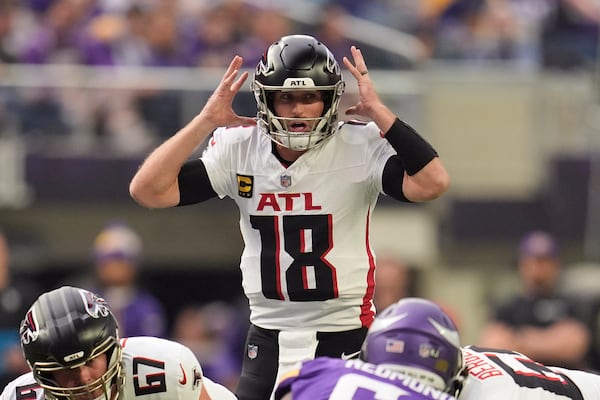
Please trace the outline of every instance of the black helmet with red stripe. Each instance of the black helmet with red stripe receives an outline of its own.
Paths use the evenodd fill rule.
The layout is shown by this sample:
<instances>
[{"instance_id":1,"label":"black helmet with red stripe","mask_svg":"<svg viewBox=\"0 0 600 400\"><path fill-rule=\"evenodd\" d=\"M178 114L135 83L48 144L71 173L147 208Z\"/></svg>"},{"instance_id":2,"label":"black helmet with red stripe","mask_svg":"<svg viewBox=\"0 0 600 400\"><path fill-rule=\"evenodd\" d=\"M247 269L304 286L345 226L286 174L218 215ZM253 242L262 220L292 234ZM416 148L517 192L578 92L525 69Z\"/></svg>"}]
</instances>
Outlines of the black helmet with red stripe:
<instances>
[{"instance_id":1,"label":"black helmet with red stripe","mask_svg":"<svg viewBox=\"0 0 600 400\"><path fill-rule=\"evenodd\" d=\"M118 394L122 380L121 355L117 322L104 299L88 290L67 286L41 294L30 308L20 326L20 335L23 352L37 382L44 388L46 398L55 399L97 398L104 395L107 400L114 400ZM97 357L106 357L107 369L99 378L89 383L74 387L65 387L57 383L54 377L56 371L74 369L88 363Z\"/></svg>"}]
</instances>

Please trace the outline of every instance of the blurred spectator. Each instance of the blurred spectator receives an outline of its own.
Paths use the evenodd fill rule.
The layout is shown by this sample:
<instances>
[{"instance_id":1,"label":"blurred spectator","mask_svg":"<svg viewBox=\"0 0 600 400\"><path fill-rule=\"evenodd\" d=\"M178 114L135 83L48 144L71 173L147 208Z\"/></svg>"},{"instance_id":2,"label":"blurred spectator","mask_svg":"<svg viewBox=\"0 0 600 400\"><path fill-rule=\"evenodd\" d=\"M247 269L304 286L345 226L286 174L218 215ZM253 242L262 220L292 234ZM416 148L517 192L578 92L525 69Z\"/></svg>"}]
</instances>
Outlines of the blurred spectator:
<instances>
[{"instance_id":1,"label":"blurred spectator","mask_svg":"<svg viewBox=\"0 0 600 400\"><path fill-rule=\"evenodd\" d=\"M435 29L435 44L434 57L444 59L475 60L505 60L514 58L513 43L518 33L514 18L507 8L504 0L456 0L448 5L439 16Z\"/></svg>"},{"instance_id":2,"label":"blurred spectator","mask_svg":"<svg viewBox=\"0 0 600 400\"><path fill-rule=\"evenodd\" d=\"M586 318L591 334L591 344L588 359L588 367L595 372L600 373L600 262L596 261L586 261L568 265L562 279L561 286L563 290L573 294L580 302L583 314Z\"/></svg>"},{"instance_id":3,"label":"blurred spectator","mask_svg":"<svg viewBox=\"0 0 600 400\"><path fill-rule=\"evenodd\" d=\"M90 17L82 29L81 37L78 41L80 51L81 63L88 65L141 65L148 64L150 59L150 49L146 36L148 12L139 6L133 4L120 12L99 12Z\"/></svg>"},{"instance_id":4,"label":"blurred spectator","mask_svg":"<svg viewBox=\"0 0 600 400\"><path fill-rule=\"evenodd\" d=\"M377 256L375 275L375 280L374 303L377 311L381 311L390 305L405 297L416 296L416 270L403 261L394 256L389 255Z\"/></svg>"},{"instance_id":5,"label":"blurred spectator","mask_svg":"<svg viewBox=\"0 0 600 400\"><path fill-rule=\"evenodd\" d=\"M319 16L318 22L315 28L315 37L318 37L332 52L336 59L340 59L345 56L349 56L349 47L355 43L345 36L344 17L348 15L348 13L342 6L334 4L325 6Z\"/></svg>"},{"instance_id":6,"label":"blurred spectator","mask_svg":"<svg viewBox=\"0 0 600 400\"><path fill-rule=\"evenodd\" d=\"M144 31L146 22L145 17L146 14L142 8L134 5L129 8L125 13L126 25L126 32L121 39L116 52L118 55L117 60L119 65L142 65L145 59L149 57L149 52L148 45L144 37Z\"/></svg>"},{"instance_id":7,"label":"blurred spectator","mask_svg":"<svg viewBox=\"0 0 600 400\"><path fill-rule=\"evenodd\" d=\"M277 8L256 8L249 11L250 16L245 19L245 32L240 43L239 53L244 59L244 66L253 68L257 65L260 58L266 49L280 38L286 35L294 33L295 26L293 22L288 18Z\"/></svg>"},{"instance_id":8,"label":"blurred spectator","mask_svg":"<svg viewBox=\"0 0 600 400\"><path fill-rule=\"evenodd\" d=\"M559 292L557 288L561 273L561 264L558 246L554 238L548 233L541 231L535 231L523 236L518 249L518 269L523 289L523 293L512 298L496 308L495 315L483 330L480 344L484 347L498 348L518 351L545 364L575 368L583 368L584 359L590 345L590 334L585 324L578 319L577 306L573 299Z\"/></svg>"},{"instance_id":9,"label":"blurred spectator","mask_svg":"<svg viewBox=\"0 0 600 400\"><path fill-rule=\"evenodd\" d=\"M565 69L574 68L594 67L597 63L599 26L600 22L600 3L595 0L556 0L556 5L544 23L541 39L543 50L543 66L553 68L561 68Z\"/></svg>"},{"instance_id":10,"label":"blurred spectator","mask_svg":"<svg viewBox=\"0 0 600 400\"><path fill-rule=\"evenodd\" d=\"M188 346L195 354L202 364L203 373L210 378L222 384L233 391L236 387L241 370L240 355L236 352L244 341L244 337L247 327L242 327L239 323L240 319L232 306L223 302L213 302L202 306L194 305L183 308L177 315L174 322L172 332L172 339Z\"/></svg>"},{"instance_id":11,"label":"blurred spectator","mask_svg":"<svg viewBox=\"0 0 600 400\"><path fill-rule=\"evenodd\" d=\"M139 236L132 228L121 222L111 222L104 227L95 239L93 246L94 274L92 278L77 283L81 286L101 294L108 302L119 324L120 333L122 337L137 336L145 336L166 337L166 317L162 303L154 296L139 285L138 278L139 270L141 266L142 242Z\"/></svg>"},{"instance_id":12,"label":"blurred spectator","mask_svg":"<svg viewBox=\"0 0 600 400\"><path fill-rule=\"evenodd\" d=\"M162 8L155 8L147 11L145 22L145 39L148 45L149 53L149 57L143 65L150 66L164 67L177 66L188 66L192 65L192 58L183 45L180 40L180 32L177 25L178 18L176 12Z\"/></svg>"},{"instance_id":13,"label":"blurred spectator","mask_svg":"<svg viewBox=\"0 0 600 400\"><path fill-rule=\"evenodd\" d=\"M178 27L178 13L170 7L164 6L147 10L144 27L144 35L148 48L148 56L143 65L153 67L188 67L193 65L193 55L182 39L182 33ZM153 133L158 136L169 135L176 131L180 126L182 118L181 93L177 91L155 90L138 91L137 108Z\"/></svg>"},{"instance_id":14,"label":"blurred spectator","mask_svg":"<svg viewBox=\"0 0 600 400\"><path fill-rule=\"evenodd\" d=\"M17 57L11 45L9 37L13 27L14 21L13 17L15 8L11 0L0 0L0 63L12 63L17 61Z\"/></svg>"},{"instance_id":15,"label":"blurred spectator","mask_svg":"<svg viewBox=\"0 0 600 400\"><path fill-rule=\"evenodd\" d=\"M28 371L29 369L21 351L19 336L19 328L22 317L41 292L41 288L29 280L17 277L11 270L10 263L10 251L8 242L4 233L0 231L0 387L4 387L9 381Z\"/></svg>"},{"instance_id":16,"label":"blurred spectator","mask_svg":"<svg viewBox=\"0 0 600 400\"><path fill-rule=\"evenodd\" d=\"M127 24L128 20L122 16L111 14L101 14L91 19L83 31L79 46L81 50L81 64L92 65L106 65L125 64L124 60L119 60L119 45L125 38L129 32ZM126 50L130 51L133 49L129 48Z\"/></svg>"},{"instance_id":17,"label":"blurred spectator","mask_svg":"<svg viewBox=\"0 0 600 400\"><path fill-rule=\"evenodd\" d=\"M235 47L240 40L241 28L238 17L239 13L239 6L230 2L225 2L214 6L205 10L196 20L192 27L188 45L194 58L194 65L205 67L224 67L228 65L231 55L236 51Z\"/></svg>"}]
</instances>

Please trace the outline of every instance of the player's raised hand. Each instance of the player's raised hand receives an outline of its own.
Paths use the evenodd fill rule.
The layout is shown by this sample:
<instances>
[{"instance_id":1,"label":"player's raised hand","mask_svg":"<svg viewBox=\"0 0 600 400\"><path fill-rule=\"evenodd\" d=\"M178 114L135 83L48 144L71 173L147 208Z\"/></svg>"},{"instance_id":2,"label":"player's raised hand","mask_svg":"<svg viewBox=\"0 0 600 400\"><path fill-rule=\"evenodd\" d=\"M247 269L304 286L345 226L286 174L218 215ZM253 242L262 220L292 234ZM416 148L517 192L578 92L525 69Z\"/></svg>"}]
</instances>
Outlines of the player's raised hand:
<instances>
[{"instance_id":1,"label":"player's raised hand","mask_svg":"<svg viewBox=\"0 0 600 400\"><path fill-rule=\"evenodd\" d=\"M240 69L244 60L237 54L232 60L229 66L219 84L208 100L201 112L200 116L204 118L212 124L215 128L221 126L248 125L256 125L255 118L241 116L237 115L232 108L232 103L234 98L247 79L249 75L247 71L240 74Z\"/></svg>"},{"instance_id":2,"label":"player's raised hand","mask_svg":"<svg viewBox=\"0 0 600 400\"><path fill-rule=\"evenodd\" d=\"M359 92L359 100L357 104L348 108L345 112L347 114L353 114L365 116L373 119L373 114L378 106L382 104L380 99L375 90L372 82L369 76L368 70L362 53L357 47L353 46L350 48L354 63L350 61L347 57L343 57L343 62L349 71L355 78L357 80Z\"/></svg>"}]
</instances>

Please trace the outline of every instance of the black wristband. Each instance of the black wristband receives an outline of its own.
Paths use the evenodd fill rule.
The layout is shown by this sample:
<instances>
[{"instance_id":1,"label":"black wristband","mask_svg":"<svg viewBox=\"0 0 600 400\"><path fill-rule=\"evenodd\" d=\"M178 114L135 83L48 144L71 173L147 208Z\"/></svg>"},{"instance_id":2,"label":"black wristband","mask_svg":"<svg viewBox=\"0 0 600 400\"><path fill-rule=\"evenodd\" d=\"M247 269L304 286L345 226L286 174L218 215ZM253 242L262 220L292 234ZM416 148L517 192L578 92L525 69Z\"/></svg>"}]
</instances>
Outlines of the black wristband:
<instances>
[{"instance_id":1,"label":"black wristband","mask_svg":"<svg viewBox=\"0 0 600 400\"><path fill-rule=\"evenodd\" d=\"M438 156L437 151L409 125L397 118L393 124L384 136L395 150L402 161L404 168L410 176L414 175L433 159Z\"/></svg>"}]
</instances>

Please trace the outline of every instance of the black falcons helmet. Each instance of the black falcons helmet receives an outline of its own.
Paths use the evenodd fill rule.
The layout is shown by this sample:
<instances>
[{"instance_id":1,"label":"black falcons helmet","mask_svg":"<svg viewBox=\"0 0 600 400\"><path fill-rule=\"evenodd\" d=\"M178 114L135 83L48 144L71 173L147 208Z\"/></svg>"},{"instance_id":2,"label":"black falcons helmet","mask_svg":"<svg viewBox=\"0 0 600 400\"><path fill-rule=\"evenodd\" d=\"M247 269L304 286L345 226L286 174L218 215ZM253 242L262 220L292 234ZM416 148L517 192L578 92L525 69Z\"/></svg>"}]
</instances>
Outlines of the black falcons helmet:
<instances>
[{"instance_id":1,"label":"black falcons helmet","mask_svg":"<svg viewBox=\"0 0 600 400\"><path fill-rule=\"evenodd\" d=\"M105 300L90 291L69 286L65 286L42 294L30 308L20 326L20 335L23 352L36 380L45 390L46 399L98 398L101 392L110 400L113 389L118 394L122 380L121 373L121 349L119 340L117 323ZM98 379L88 384L76 387L60 387L53 378L53 371L78 367L102 354L106 354L108 367L106 372Z\"/></svg>"},{"instance_id":2,"label":"black falcons helmet","mask_svg":"<svg viewBox=\"0 0 600 400\"><path fill-rule=\"evenodd\" d=\"M339 65L328 48L312 36L304 35L292 35L283 37L269 47L257 65L252 86L258 109L258 121L260 130L273 141L293 150L306 150L315 146L334 133L337 128L337 117L340 98L344 91L345 84L342 79ZM308 132L295 132L289 130L291 126L296 120L306 121L306 118L283 118L276 115L273 108L273 93L277 91L291 91L294 90L317 90L323 93L324 110L321 116L317 118L311 118L312 126Z\"/></svg>"}]
</instances>

